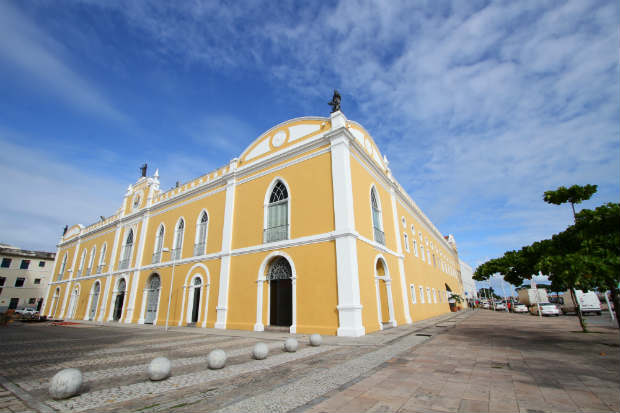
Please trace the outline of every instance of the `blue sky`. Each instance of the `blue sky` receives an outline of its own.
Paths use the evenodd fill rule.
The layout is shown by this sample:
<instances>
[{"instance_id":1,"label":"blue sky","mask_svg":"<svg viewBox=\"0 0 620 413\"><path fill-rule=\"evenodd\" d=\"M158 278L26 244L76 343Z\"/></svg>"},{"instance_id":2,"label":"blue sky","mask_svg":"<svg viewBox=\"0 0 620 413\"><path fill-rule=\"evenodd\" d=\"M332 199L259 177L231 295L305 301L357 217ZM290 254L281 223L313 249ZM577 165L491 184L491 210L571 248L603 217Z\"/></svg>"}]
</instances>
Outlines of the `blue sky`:
<instances>
[{"instance_id":1,"label":"blue sky","mask_svg":"<svg viewBox=\"0 0 620 413\"><path fill-rule=\"evenodd\" d=\"M461 257L472 266L560 231L572 222L570 207L545 205L541 193L562 185L596 183L600 190L584 208L620 199L620 131L619 10L618 1L388 1L295 2L221 1L23 1L0 1L0 171L4 188L0 211L0 241L32 249L54 250L64 224L95 222L100 215L111 215L120 205L126 186L136 180L141 163L159 168L163 189L226 164L264 131L285 120L300 116L328 116L332 89L340 90L344 115L365 125L389 160L394 175L443 234L454 233Z\"/></svg>"}]
</instances>

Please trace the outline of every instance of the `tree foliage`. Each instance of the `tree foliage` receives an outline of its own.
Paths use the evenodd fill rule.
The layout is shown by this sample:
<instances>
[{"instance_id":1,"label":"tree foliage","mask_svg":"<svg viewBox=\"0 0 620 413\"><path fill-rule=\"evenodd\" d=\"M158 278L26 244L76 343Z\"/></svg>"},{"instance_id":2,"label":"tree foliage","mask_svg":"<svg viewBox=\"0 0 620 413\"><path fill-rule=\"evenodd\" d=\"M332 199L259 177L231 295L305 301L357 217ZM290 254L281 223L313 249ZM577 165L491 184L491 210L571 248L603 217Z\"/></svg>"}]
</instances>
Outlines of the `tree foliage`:
<instances>
[{"instance_id":1,"label":"tree foliage","mask_svg":"<svg viewBox=\"0 0 620 413\"><path fill-rule=\"evenodd\" d=\"M585 200L590 199L593 194L597 191L597 185L591 185L589 184L584 186L574 185L568 188L561 186L554 190L546 191L545 190L543 200L548 203L558 205L568 202L572 204L578 204Z\"/></svg>"}]
</instances>

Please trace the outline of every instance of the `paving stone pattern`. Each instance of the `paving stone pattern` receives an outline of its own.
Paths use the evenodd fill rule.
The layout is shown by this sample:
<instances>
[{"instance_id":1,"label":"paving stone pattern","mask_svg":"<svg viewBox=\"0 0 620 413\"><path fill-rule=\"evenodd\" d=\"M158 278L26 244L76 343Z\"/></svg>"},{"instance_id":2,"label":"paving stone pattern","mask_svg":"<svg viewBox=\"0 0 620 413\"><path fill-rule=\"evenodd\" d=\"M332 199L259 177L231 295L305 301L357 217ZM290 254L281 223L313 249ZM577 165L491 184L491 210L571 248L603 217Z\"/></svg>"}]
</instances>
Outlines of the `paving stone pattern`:
<instances>
[{"instance_id":1,"label":"paving stone pattern","mask_svg":"<svg viewBox=\"0 0 620 413\"><path fill-rule=\"evenodd\" d=\"M352 411L392 412L442 411L447 412L547 412L618 411L620 395L618 330L600 327L592 334L577 333L578 324L574 316L548 319L481 310L447 315L355 339L325 337L321 347L310 347L307 336L295 335L301 345L296 353L285 353L281 347L288 334L280 332L241 332L206 329L174 328L167 332L157 327L102 325L71 326L13 325L0 330L0 351L11 356L0 359L0 412L37 411L113 412L120 411L158 412L237 411L347 412ZM48 380L63 367L79 367L84 373L85 385L79 395L63 401L52 400L47 391ZM172 362L172 377L159 382L148 381L147 364L156 356L167 356ZM228 357L226 366L220 370L207 370L207 354L215 348L225 349ZM266 342L271 352L266 360L252 360L250 351L257 342Z\"/></svg>"}]
</instances>

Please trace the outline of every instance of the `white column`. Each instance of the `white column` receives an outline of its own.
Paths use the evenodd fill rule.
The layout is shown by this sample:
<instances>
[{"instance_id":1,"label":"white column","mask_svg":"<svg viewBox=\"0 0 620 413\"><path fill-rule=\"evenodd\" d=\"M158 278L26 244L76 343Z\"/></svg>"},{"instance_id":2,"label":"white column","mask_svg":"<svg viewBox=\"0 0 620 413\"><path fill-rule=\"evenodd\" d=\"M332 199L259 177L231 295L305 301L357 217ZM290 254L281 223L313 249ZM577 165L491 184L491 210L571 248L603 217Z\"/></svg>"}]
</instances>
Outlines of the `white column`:
<instances>
[{"instance_id":1,"label":"white column","mask_svg":"<svg viewBox=\"0 0 620 413\"><path fill-rule=\"evenodd\" d=\"M183 320L188 317L185 313L185 307L186 297L188 294L188 286L183 284L182 289L182 295L183 293L182 302L182 306L180 316L178 323L178 326L182 326ZM187 306L191 305L189 301ZM191 278L190 281L191 283Z\"/></svg>"},{"instance_id":2,"label":"white column","mask_svg":"<svg viewBox=\"0 0 620 413\"><path fill-rule=\"evenodd\" d=\"M72 281L74 277L74 272L76 264L81 243L81 238L79 238L76 245L74 253L74 257L72 261L72 265L71 265L69 281L67 281L66 285L66 289L67 293L65 295L61 309L61 314L60 312L59 318L64 318L65 313L67 309L67 301L71 293Z\"/></svg>"},{"instance_id":3,"label":"white column","mask_svg":"<svg viewBox=\"0 0 620 413\"><path fill-rule=\"evenodd\" d=\"M397 323L394 316L394 309L392 292L391 285L391 279L387 279L386 281L385 279L388 304L389 316L390 317L389 322L393 325L391 326L396 327Z\"/></svg>"},{"instance_id":4,"label":"white column","mask_svg":"<svg viewBox=\"0 0 620 413\"><path fill-rule=\"evenodd\" d=\"M142 226L139 241L137 256L134 265L135 270L131 278L131 286L128 307L125 316L125 323L131 323L137 295L137 293L139 286L139 279L140 269L142 266L142 262L146 241L146 237L150 215L147 211L142 219Z\"/></svg>"},{"instance_id":5,"label":"white column","mask_svg":"<svg viewBox=\"0 0 620 413\"><path fill-rule=\"evenodd\" d=\"M404 315L407 324L411 324L412 320L410 314L409 302L407 298L404 263L403 250L401 242L401 231L399 225L400 220L398 218L395 193L393 186L390 189L390 193L392 208L394 226L397 248L397 252L401 255L398 259L398 267L401 286Z\"/></svg>"},{"instance_id":6,"label":"white column","mask_svg":"<svg viewBox=\"0 0 620 413\"><path fill-rule=\"evenodd\" d=\"M47 314L47 316L50 317L51 307L49 308L47 313L45 312L48 302L49 294L52 289L52 285L55 289L56 286L51 284L55 280L56 272L59 270L57 269L59 258L60 246L57 246L57 251L55 257L54 263L52 267L52 273L51 273L47 288L46 293L44 297L44 303L42 307L42 314ZM62 241L62 236L59 242L59 245Z\"/></svg>"},{"instance_id":7,"label":"white column","mask_svg":"<svg viewBox=\"0 0 620 413\"><path fill-rule=\"evenodd\" d=\"M294 277L291 277L292 289L292 325L290 326L290 330L289 330L291 334L296 334L296 327L297 305L296 284L296 276L292 276Z\"/></svg>"},{"instance_id":8,"label":"white column","mask_svg":"<svg viewBox=\"0 0 620 413\"><path fill-rule=\"evenodd\" d=\"M339 111L331 114L331 127L334 134L331 141L332 180L333 184L335 225L336 234L344 234L335 239L336 248L338 295L339 327L336 333L340 336L348 336L357 337L365 334L365 329L362 323L362 306L360 302L360 293L356 237L353 234L355 230L354 211L349 143L350 135L346 130L346 117Z\"/></svg>"},{"instance_id":9,"label":"white column","mask_svg":"<svg viewBox=\"0 0 620 413\"><path fill-rule=\"evenodd\" d=\"M232 245L232 236L234 212L235 192L236 181L235 174L237 160L236 158L231 161L229 170L233 173L228 180L226 187L225 210L221 252L222 252L219 286L218 303L216 308L217 314L217 320L215 324L215 328L222 329L226 328L230 271L231 261L231 257L230 253Z\"/></svg>"},{"instance_id":10,"label":"white column","mask_svg":"<svg viewBox=\"0 0 620 413\"><path fill-rule=\"evenodd\" d=\"M101 306L99 317L99 321L103 322L105 317L105 313L107 306L112 283L113 285L114 277L110 274L112 271L112 265L115 258L118 247L119 239L120 239L121 227L119 222L116 229L114 240L108 261L107 268L106 286Z\"/></svg>"},{"instance_id":11,"label":"white column","mask_svg":"<svg viewBox=\"0 0 620 413\"><path fill-rule=\"evenodd\" d=\"M263 285L265 281L264 279L260 279L256 281L257 283L257 301L256 318L256 322L254 326L254 331L264 331L264 325L262 321L263 317Z\"/></svg>"},{"instance_id":12,"label":"white column","mask_svg":"<svg viewBox=\"0 0 620 413\"><path fill-rule=\"evenodd\" d=\"M209 282L205 284L204 290L205 290L203 294L205 294L204 317L202 323L202 327L205 328L207 324L208 308L209 300L209 296L210 282Z\"/></svg>"}]
</instances>

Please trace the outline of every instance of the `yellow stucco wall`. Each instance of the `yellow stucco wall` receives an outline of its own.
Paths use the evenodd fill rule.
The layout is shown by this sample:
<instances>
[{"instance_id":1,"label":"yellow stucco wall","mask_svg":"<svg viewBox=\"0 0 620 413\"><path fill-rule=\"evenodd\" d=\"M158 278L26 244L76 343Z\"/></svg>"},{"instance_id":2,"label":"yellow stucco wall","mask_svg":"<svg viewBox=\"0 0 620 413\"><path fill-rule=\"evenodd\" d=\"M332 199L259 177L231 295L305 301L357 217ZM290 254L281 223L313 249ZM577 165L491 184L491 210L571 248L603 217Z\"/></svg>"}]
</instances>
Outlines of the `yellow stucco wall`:
<instances>
[{"instance_id":1,"label":"yellow stucco wall","mask_svg":"<svg viewBox=\"0 0 620 413\"><path fill-rule=\"evenodd\" d=\"M337 298L337 281L335 269L336 260L334 243L331 241L288 248L280 250L290 256L296 273L297 305L297 333L306 333L335 334L338 327ZM227 328L236 329L252 330L256 322L257 290L257 282L261 265L273 251L264 252L234 256L231 262L231 271L229 297L229 311L227 323ZM268 282L263 284L263 324L268 325Z\"/></svg>"},{"instance_id":2,"label":"yellow stucco wall","mask_svg":"<svg viewBox=\"0 0 620 413\"><path fill-rule=\"evenodd\" d=\"M288 185L289 191L290 214L289 218L290 232L291 239L333 231L334 227L333 194L331 175L331 160L329 152L304 161L270 173L244 183L240 183L236 188L233 234L233 249L248 247L261 244L263 240L265 198L270 186L276 178L280 178Z\"/></svg>"}]
</instances>

